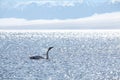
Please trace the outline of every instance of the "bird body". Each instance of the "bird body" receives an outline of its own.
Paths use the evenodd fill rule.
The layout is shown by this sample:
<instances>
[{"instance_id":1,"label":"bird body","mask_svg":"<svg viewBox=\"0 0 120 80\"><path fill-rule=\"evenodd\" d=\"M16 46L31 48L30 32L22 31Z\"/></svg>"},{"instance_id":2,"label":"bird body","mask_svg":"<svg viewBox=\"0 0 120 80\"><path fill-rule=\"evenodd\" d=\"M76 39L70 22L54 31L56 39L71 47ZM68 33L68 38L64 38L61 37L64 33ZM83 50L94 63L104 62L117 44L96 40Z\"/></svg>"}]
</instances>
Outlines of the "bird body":
<instances>
[{"instance_id":1,"label":"bird body","mask_svg":"<svg viewBox=\"0 0 120 80\"><path fill-rule=\"evenodd\" d=\"M40 56L31 56L30 59L36 59L36 60L40 59L44 59L44 57Z\"/></svg>"}]
</instances>

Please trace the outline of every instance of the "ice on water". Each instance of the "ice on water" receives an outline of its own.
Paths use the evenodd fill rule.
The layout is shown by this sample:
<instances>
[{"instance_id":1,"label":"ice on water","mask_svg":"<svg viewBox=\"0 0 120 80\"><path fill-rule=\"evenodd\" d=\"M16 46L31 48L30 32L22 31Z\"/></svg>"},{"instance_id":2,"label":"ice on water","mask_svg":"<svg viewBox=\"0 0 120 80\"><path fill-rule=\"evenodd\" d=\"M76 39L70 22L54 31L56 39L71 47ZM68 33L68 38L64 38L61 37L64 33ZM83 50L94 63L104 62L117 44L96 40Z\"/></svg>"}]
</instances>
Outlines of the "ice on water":
<instances>
[{"instance_id":1,"label":"ice on water","mask_svg":"<svg viewBox=\"0 0 120 80\"><path fill-rule=\"evenodd\" d=\"M73 31L67 32L61 32L57 31L59 32L0 32L0 80L120 80L120 33L119 31L113 32L78 32L80 31L72 32ZM50 60L30 60L29 57L33 55L40 55L45 57L44 53L45 54L49 46L50 48L51 46L55 47L49 52Z\"/></svg>"}]
</instances>

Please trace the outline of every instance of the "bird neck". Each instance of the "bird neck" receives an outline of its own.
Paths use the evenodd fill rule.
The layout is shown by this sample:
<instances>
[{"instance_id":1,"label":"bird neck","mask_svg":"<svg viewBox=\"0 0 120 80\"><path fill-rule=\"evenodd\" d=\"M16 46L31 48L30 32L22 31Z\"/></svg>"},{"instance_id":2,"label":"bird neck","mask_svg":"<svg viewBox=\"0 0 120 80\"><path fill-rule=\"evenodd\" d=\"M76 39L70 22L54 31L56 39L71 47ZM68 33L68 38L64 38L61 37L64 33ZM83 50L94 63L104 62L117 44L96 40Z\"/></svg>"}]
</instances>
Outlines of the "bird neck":
<instances>
[{"instance_id":1,"label":"bird neck","mask_svg":"<svg viewBox=\"0 0 120 80\"><path fill-rule=\"evenodd\" d=\"M46 59L49 59L49 54L48 56L49 51L49 49L46 54Z\"/></svg>"}]
</instances>

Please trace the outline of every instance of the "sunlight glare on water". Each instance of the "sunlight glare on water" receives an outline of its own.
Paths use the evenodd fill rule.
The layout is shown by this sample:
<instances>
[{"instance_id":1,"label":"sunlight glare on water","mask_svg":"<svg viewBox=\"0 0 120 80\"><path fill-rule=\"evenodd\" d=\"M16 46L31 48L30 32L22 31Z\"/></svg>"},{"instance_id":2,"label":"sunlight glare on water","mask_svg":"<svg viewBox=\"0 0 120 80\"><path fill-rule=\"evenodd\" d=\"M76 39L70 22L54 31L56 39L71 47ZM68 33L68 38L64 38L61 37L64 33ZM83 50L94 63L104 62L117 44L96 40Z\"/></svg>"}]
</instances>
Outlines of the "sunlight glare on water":
<instances>
[{"instance_id":1,"label":"sunlight glare on water","mask_svg":"<svg viewBox=\"0 0 120 80\"><path fill-rule=\"evenodd\" d=\"M77 30L79 31L0 31L0 80L120 80L120 32L119 30L113 31L82 31ZM48 60L42 59L44 60L30 60L29 57L35 55L40 55L44 57L46 57L44 54L46 53L47 49L52 46L54 47L49 53L50 59Z\"/></svg>"}]
</instances>

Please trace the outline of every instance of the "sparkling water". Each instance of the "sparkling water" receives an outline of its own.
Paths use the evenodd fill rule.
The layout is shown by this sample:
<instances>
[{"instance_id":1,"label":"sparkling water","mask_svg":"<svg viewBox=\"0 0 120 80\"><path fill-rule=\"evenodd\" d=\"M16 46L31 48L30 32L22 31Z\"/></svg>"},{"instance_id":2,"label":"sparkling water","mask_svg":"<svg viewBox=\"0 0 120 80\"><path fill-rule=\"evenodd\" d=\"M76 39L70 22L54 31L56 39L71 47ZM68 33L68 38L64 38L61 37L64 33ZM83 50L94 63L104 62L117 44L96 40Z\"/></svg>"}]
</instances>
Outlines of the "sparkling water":
<instances>
[{"instance_id":1,"label":"sparkling water","mask_svg":"<svg viewBox=\"0 0 120 80\"><path fill-rule=\"evenodd\" d=\"M77 30L79 31L0 31L0 80L120 80L120 31L81 31ZM44 59L36 60L32 60L28 57L33 56L39 55L45 57L46 57L46 53L49 47L55 47L49 51L49 60Z\"/></svg>"}]
</instances>

